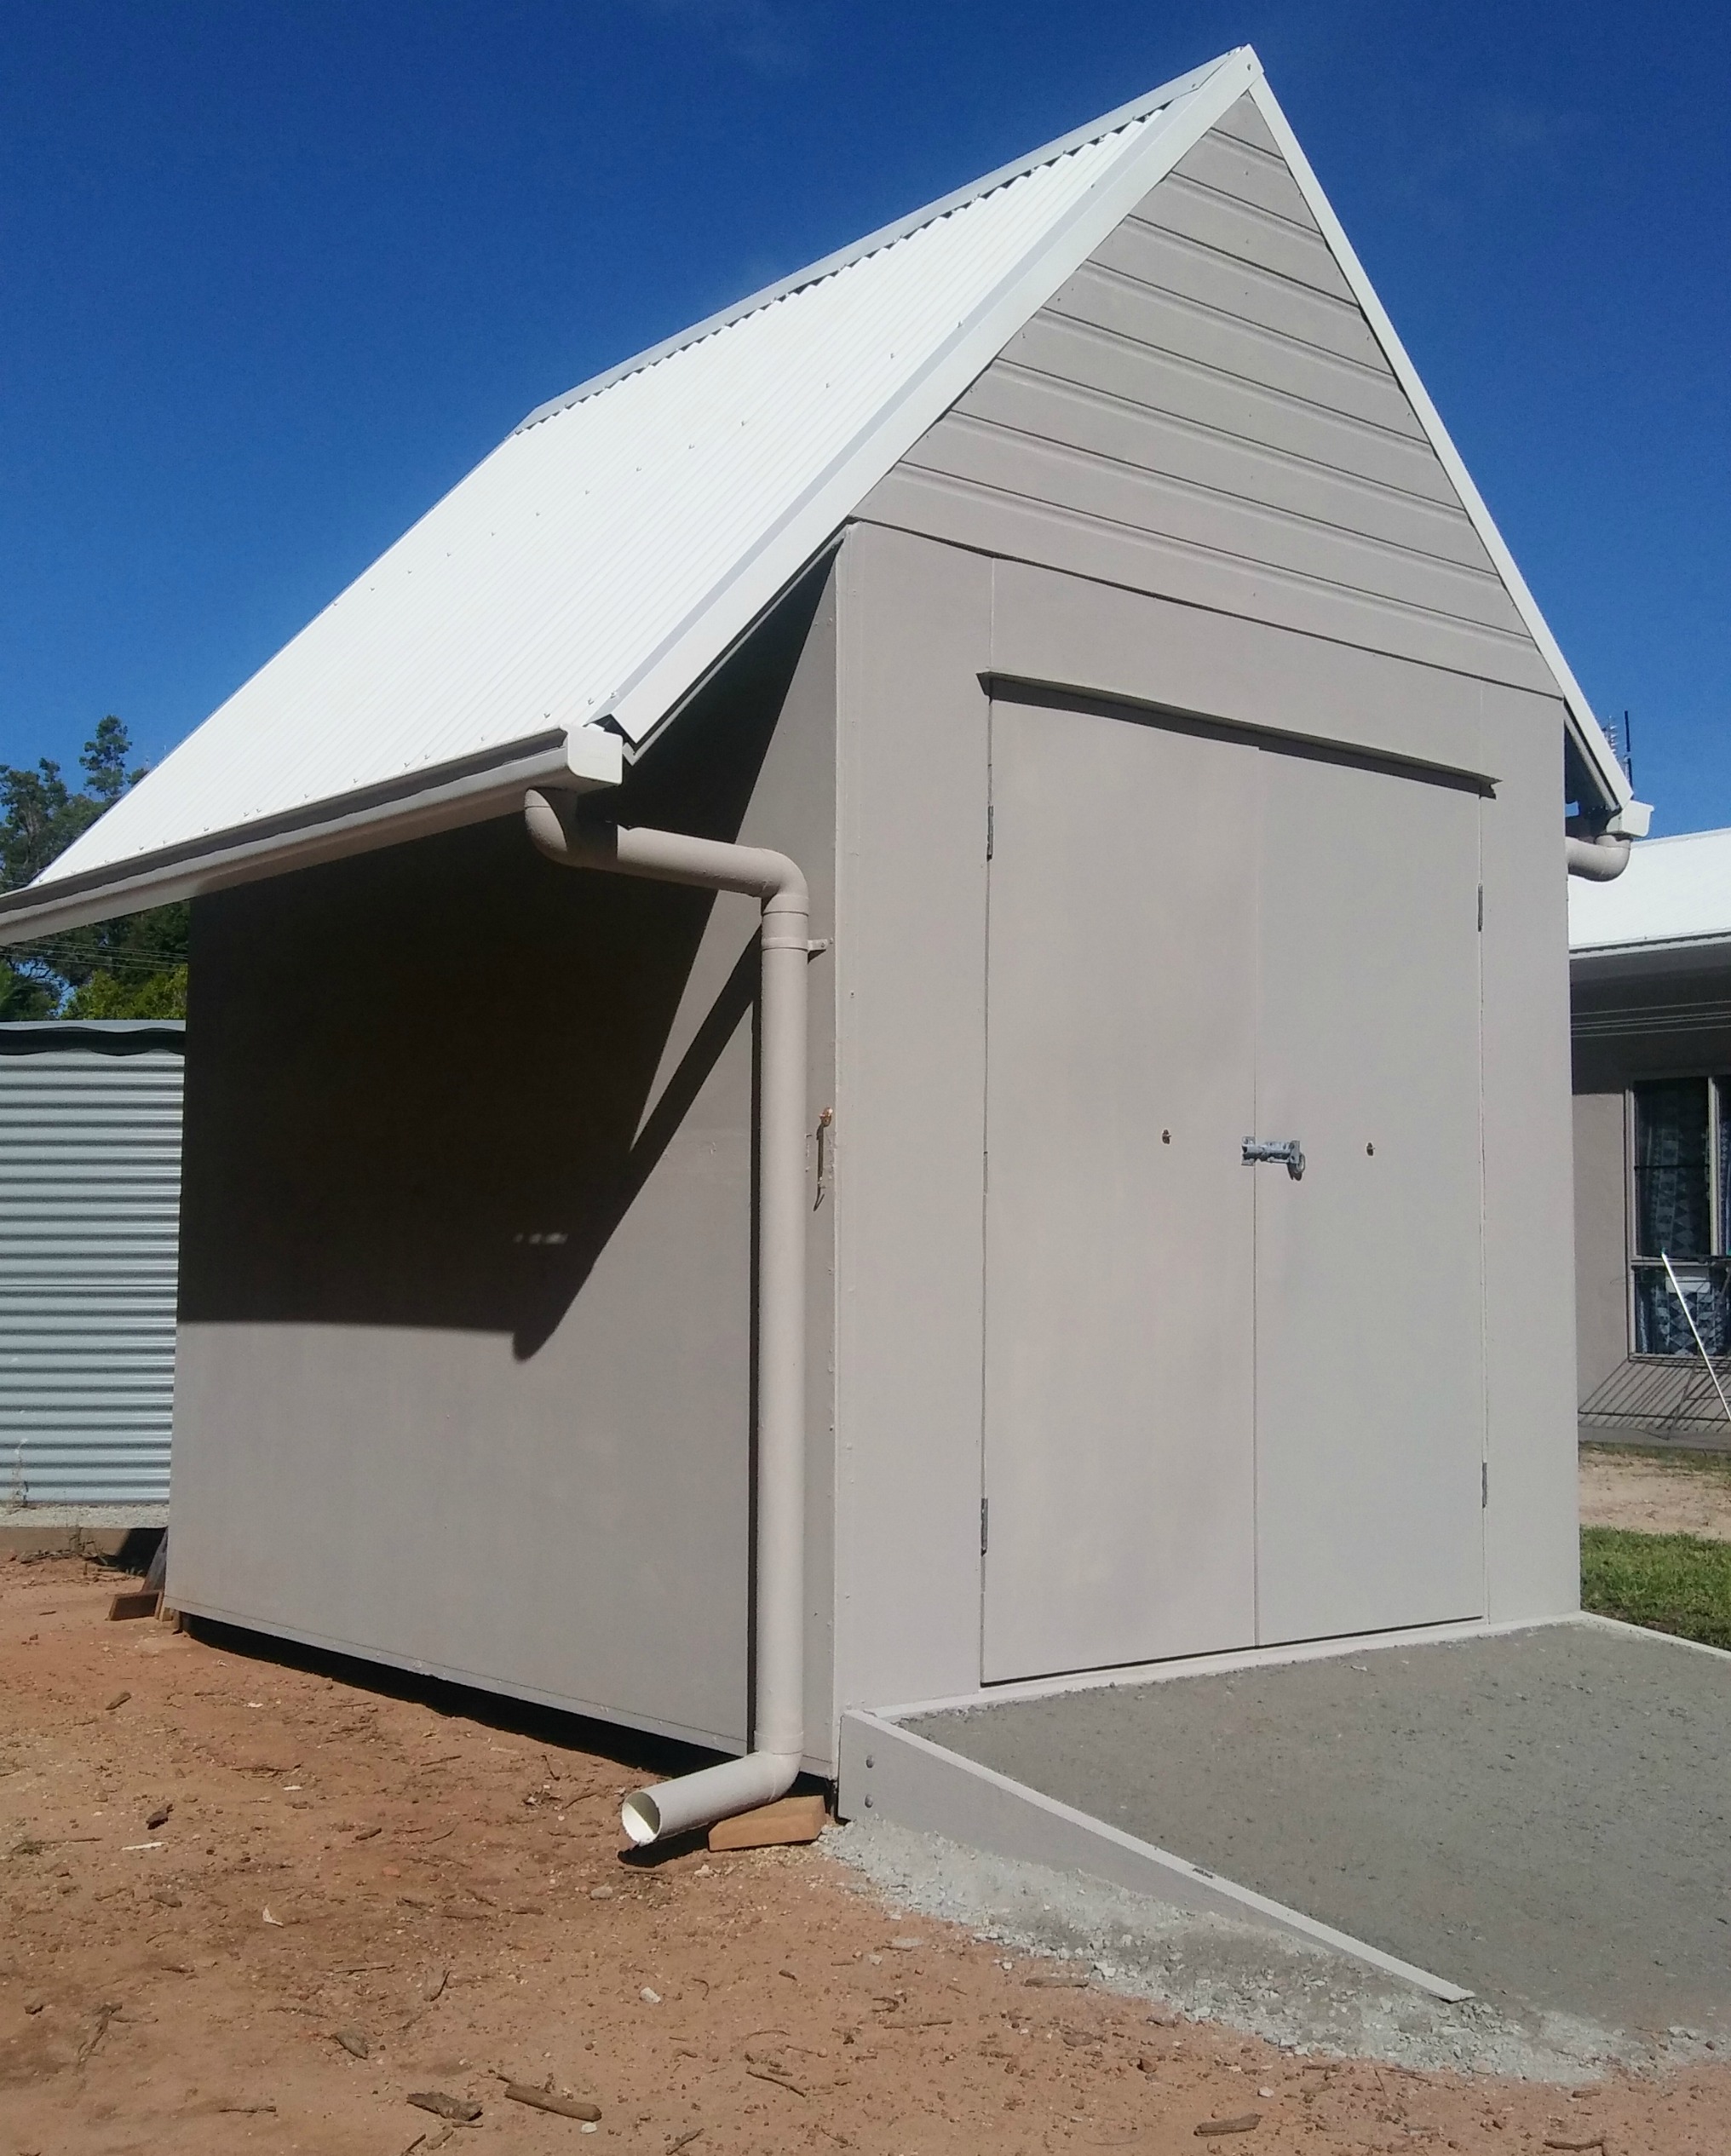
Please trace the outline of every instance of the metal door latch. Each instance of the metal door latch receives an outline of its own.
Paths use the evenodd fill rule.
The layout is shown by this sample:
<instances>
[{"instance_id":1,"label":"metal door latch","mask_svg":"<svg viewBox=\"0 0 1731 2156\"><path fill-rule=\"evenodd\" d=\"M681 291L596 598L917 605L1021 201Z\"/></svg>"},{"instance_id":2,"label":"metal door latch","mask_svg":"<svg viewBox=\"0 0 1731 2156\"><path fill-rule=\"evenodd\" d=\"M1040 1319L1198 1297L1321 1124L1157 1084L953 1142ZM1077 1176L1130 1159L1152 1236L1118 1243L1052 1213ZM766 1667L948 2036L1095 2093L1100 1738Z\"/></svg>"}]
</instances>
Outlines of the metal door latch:
<instances>
[{"instance_id":1,"label":"metal door latch","mask_svg":"<svg viewBox=\"0 0 1731 2156\"><path fill-rule=\"evenodd\" d=\"M1242 1145L1242 1159L1245 1164L1264 1163L1284 1163L1291 1179L1300 1180L1304 1173L1305 1161L1300 1141L1296 1139L1281 1141L1268 1141L1245 1137Z\"/></svg>"}]
</instances>

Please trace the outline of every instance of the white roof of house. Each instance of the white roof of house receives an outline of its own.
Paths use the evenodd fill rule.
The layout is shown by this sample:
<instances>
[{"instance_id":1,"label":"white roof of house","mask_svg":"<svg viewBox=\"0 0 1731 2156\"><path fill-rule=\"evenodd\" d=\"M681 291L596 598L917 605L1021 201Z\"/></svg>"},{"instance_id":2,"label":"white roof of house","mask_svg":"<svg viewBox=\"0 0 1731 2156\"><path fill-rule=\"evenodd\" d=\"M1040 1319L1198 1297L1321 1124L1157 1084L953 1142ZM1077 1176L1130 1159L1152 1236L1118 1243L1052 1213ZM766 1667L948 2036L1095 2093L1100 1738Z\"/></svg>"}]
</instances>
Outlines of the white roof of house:
<instances>
[{"instance_id":1,"label":"white roof of house","mask_svg":"<svg viewBox=\"0 0 1731 2156\"><path fill-rule=\"evenodd\" d=\"M1568 889L1569 944L1573 954L1701 942L1731 937L1731 828L1637 842L1621 875L1605 883L1570 877Z\"/></svg>"},{"instance_id":2,"label":"white roof of house","mask_svg":"<svg viewBox=\"0 0 1731 2156\"><path fill-rule=\"evenodd\" d=\"M0 897L0 941L293 865L323 831L325 853L388 842L428 823L498 812L503 792L531 775L606 785L692 691L827 543L860 501L1145 194L1247 89L1255 94L1556 677L1575 739L1615 809L1630 802L1623 776L1265 84L1255 53L1243 48L761 294L540 408L23 893Z\"/></svg>"}]
</instances>

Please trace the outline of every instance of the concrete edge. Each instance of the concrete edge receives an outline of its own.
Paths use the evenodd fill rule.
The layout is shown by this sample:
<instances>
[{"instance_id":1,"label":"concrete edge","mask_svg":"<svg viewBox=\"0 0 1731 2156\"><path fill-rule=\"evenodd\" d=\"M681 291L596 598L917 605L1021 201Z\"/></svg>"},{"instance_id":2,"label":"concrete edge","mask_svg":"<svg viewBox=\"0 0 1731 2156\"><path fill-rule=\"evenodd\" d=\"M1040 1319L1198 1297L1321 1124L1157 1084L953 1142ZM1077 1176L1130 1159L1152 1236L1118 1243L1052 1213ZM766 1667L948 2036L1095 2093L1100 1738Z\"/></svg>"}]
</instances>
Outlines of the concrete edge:
<instances>
[{"instance_id":1,"label":"concrete edge","mask_svg":"<svg viewBox=\"0 0 1731 2156\"><path fill-rule=\"evenodd\" d=\"M1009 1859L1078 1871L1182 1909L1249 1922L1347 1956L1449 2004L1465 2002L1473 1993L1257 1892L1149 1843L912 1733L877 1714L854 1710L842 1716L838 1812L842 1818L870 1815L914 1831L930 1833Z\"/></svg>"},{"instance_id":2,"label":"concrete edge","mask_svg":"<svg viewBox=\"0 0 1731 2156\"><path fill-rule=\"evenodd\" d=\"M154 1517L113 1517L122 1508L103 1508L101 1518L84 1516L53 1517L51 1508L43 1508L51 1515L47 1520L16 1514L0 1514L0 1559L72 1556L100 1561L120 1556L133 1534L166 1532L168 1509L164 1505Z\"/></svg>"},{"instance_id":3,"label":"concrete edge","mask_svg":"<svg viewBox=\"0 0 1731 2156\"><path fill-rule=\"evenodd\" d=\"M1494 1620L1476 1619L1199 1655L1000 1683L954 1696L880 1706L871 1711L886 1721L899 1722L923 1716L1060 1696L1078 1692L1145 1685L1198 1676L1224 1675L1372 1652L1507 1636L1574 1621L1580 1613L1571 1610L1544 1616Z\"/></svg>"},{"instance_id":4,"label":"concrete edge","mask_svg":"<svg viewBox=\"0 0 1731 2156\"><path fill-rule=\"evenodd\" d=\"M1576 1621L1589 1625L1683 1649L1731 1663L1731 1651L1649 1627L1634 1624L1593 1612L1581 1611Z\"/></svg>"}]
</instances>

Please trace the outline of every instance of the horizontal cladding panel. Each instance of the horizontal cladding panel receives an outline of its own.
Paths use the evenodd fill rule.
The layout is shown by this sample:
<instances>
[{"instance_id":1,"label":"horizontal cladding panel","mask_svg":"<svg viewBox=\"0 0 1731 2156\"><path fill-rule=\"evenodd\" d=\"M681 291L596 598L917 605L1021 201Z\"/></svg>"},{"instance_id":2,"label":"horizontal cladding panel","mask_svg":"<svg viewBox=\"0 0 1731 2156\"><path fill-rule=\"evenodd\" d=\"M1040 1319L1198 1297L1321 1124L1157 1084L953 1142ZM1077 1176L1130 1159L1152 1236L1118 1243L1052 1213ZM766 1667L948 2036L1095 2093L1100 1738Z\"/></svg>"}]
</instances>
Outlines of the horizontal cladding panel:
<instances>
[{"instance_id":1,"label":"horizontal cladding panel","mask_svg":"<svg viewBox=\"0 0 1731 2156\"><path fill-rule=\"evenodd\" d=\"M1140 532L1285 572L1526 640L1521 620L1498 578L1469 569L1422 557L1085 451L955 414L927 437L908 460L909 465Z\"/></svg>"},{"instance_id":2,"label":"horizontal cladding panel","mask_svg":"<svg viewBox=\"0 0 1731 2156\"><path fill-rule=\"evenodd\" d=\"M1556 685L1533 644L1210 553L1199 546L1121 527L905 465L897 468L862 503L859 517L958 544L999 558L1027 561L1377 652L1543 693Z\"/></svg>"},{"instance_id":3,"label":"horizontal cladding panel","mask_svg":"<svg viewBox=\"0 0 1731 2156\"><path fill-rule=\"evenodd\" d=\"M1145 197L1135 213L1140 219L1215 247L1222 252L1324 292L1350 300L1351 289L1320 232L1299 230L1291 224L1247 204L1235 202L1174 171Z\"/></svg>"},{"instance_id":4,"label":"horizontal cladding panel","mask_svg":"<svg viewBox=\"0 0 1731 2156\"><path fill-rule=\"evenodd\" d=\"M1312 235L1319 234L1314 217L1285 161L1278 153L1269 154L1211 130L1188 151L1174 170L1185 178L1292 225Z\"/></svg>"},{"instance_id":5,"label":"horizontal cladding panel","mask_svg":"<svg viewBox=\"0 0 1731 2156\"><path fill-rule=\"evenodd\" d=\"M95 1440L120 1443L129 1431L167 1429L172 1418L172 1384L160 1382L153 1387L91 1384L81 1389L9 1388L0 1407L0 1429L10 1432L35 1430L87 1433Z\"/></svg>"},{"instance_id":6,"label":"horizontal cladding panel","mask_svg":"<svg viewBox=\"0 0 1731 2156\"><path fill-rule=\"evenodd\" d=\"M1090 259L1142 285L1255 325L1379 374L1388 372L1386 357L1358 306L1303 287L1131 217L1113 230Z\"/></svg>"},{"instance_id":7,"label":"horizontal cladding panel","mask_svg":"<svg viewBox=\"0 0 1731 2156\"><path fill-rule=\"evenodd\" d=\"M962 414L1093 454L1112 457L1149 472L1458 566L1487 579L1495 579L1492 565L1464 511L1409 496L1138 406L1130 406L1091 388L1059 382L1012 363L1000 363L980 379L958 408Z\"/></svg>"},{"instance_id":8,"label":"horizontal cladding panel","mask_svg":"<svg viewBox=\"0 0 1731 2156\"><path fill-rule=\"evenodd\" d=\"M1250 323L1222 315L1088 262L1067 281L1050 303L1050 311L1291 397L1320 409L1417 441L1424 441L1422 429L1403 392L1391 374L1381 375Z\"/></svg>"},{"instance_id":9,"label":"horizontal cladding panel","mask_svg":"<svg viewBox=\"0 0 1731 2156\"><path fill-rule=\"evenodd\" d=\"M57 1288L34 1279L7 1294L0 1308L0 1342L13 1336L15 1331L49 1319L71 1336L84 1330L104 1338L133 1331L153 1336L175 1315L176 1284L174 1268L164 1268L155 1279L130 1279L112 1284L66 1284Z\"/></svg>"},{"instance_id":10,"label":"horizontal cladding panel","mask_svg":"<svg viewBox=\"0 0 1731 2156\"><path fill-rule=\"evenodd\" d=\"M1262 151L1271 156L1279 157L1280 153L1273 134L1251 96L1246 93L1216 123L1215 131Z\"/></svg>"},{"instance_id":11,"label":"horizontal cladding panel","mask_svg":"<svg viewBox=\"0 0 1731 2156\"><path fill-rule=\"evenodd\" d=\"M108 1102L23 1100L9 1095L0 1098L0 1142L10 1147L32 1136L53 1137L64 1141L87 1141L98 1145L135 1135L160 1145L177 1147L181 1118L180 1098Z\"/></svg>"},{"instance_id":12,"label":"horizontal cladding panel","mask_svg":"<svg viewBox=\"0 0 1731 2156\"><path fill-rule=\"evenodd\" d=\"M66 1503L155 1504L167 1502L170 1485L169 1452L166 1444L147 1447L141 1444L138 1449L86 1461L73 1454L64 1464L49 1464L27 1487L30 1504Z\"/></svg>"},{"instance_id":13,"label":"horizontal cladding panel","mask_svg":"<svg viewBox=\"0 0 1731 2156\"><path fill-rule=\"evenodd\" d=\"M1021 561L999 561L993 568L992 668L1007 676L1070 685L1247 726L1498 777L1498 746L1510 733L1559 725L1561 710L1554 692L1543 699L1360 647L1329 641Z\"/></svg>"},{"instance_id":14,"label":"horizontal cladding panel","mask_svg":"<svg viewBox=\"0 0 1731 2156\"><path fill-rule=\"evenodd\" d=\"M1428 442L1395 435L1168 352L1150 348L1116 331L1048 312L1037 316L1007 347L1004 357L1016 364L1181 419L1228 439L1248 441L1441 504L1454 506L1458 498Z\"/></svg>"},{"instance_id":15,"label":"horizontal cladding panel","mask_svg":"<svg viewBox=\"0 0 1731 2156\"><path fill-rule=\"evenodd\" d=\"M76 1056L49 1053L36 1057L0 1054L0 1102L19 1093L40 1093L51 1100L67 1100L90 1093L111 1093L118 1100L147 1100L157 1093L168 1093L179 1101L187 1072L181 1056Z\"/></svg>"}]
</instances>

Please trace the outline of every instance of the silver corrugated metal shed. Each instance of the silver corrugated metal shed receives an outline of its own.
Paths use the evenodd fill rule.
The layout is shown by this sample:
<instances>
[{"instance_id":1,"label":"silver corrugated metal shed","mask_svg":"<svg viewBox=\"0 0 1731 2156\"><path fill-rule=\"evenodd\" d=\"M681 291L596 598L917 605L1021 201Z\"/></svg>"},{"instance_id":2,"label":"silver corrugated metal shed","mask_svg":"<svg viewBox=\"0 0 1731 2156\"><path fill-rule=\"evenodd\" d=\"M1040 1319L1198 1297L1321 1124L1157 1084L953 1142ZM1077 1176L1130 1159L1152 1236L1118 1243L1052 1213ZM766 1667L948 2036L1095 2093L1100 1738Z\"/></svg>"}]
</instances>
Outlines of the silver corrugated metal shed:
<instances>
[{"instance_id":1,"label":"silver corrugated metal shed","mask_svg":"<svg viewBox=\"0 0 1731 2156\"><path fill-rule=\"evenodd\" d=\"M322 818L348 851L408 836L404 819L438 789L465 798L446 820L500 813L556 765L583 785L617 782L620 750L641 747L1015 333L1243 94L1257 100L1523 619L1555 675L1584 770L1620 829L1645 830L1622 773L1274 100L1253 51L1238 49L543 405L24 893L0 898L0 940L282 869Z\"/></svg>"},{"instance_id":2,"label":"silver corrugated metal shed","mask_svg":"<svg viewBox=\"0 0 1731 2156\"><path fill-rule=\"evenodd\" d=\"M167 1500L174 1371L184 1027L170 1022L49 1023L0 1026L0 1509L21 1504L156 1503Z\"/></svg>"}]
</instances>

